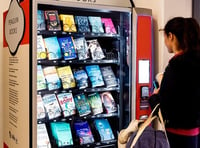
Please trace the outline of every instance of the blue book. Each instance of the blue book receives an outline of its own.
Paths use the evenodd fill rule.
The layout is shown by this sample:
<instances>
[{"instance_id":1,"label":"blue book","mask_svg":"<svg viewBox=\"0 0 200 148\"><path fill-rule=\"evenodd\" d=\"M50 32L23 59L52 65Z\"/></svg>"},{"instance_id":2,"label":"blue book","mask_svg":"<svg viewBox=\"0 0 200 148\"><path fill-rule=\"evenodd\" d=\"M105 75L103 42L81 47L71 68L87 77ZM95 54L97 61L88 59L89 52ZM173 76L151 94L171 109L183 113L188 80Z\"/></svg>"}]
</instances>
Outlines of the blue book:
<instances>
[{"instance_id":1,"label":"blue book","mask_svg":"<svg viewBox=\"0 0 200 148\"><path fill-rule=\"evenodd\" d=\"M67 60L73 59L77 58L77 55L74 43L72 36L70 36L66 37L58 38L59 44L61 49L64 56L64 59Z\"/></svg>"},{"instance_id":2,"label":"blue book","mask_svg":"<svg viewBox=\"0 0 200 148\"><path fill-rule=\"evenodd\" d=\"M56 36L54 36L52 37L44 38L46 49L47 47L47 51L48 59L50 60L54 60L61 59L62 57L61 50L58 40Z\"/></svg>"},{"instance_id":3,"label":"blue book","mask_svg":"<svg viewBox=\"0 0 200 148\"><path fill-rule=\"evenodd\" d=\"M93 88L94 87L103 86L104 84L103 78L99 65L88 65L90 66L86 66L85 68L89 78L91 82Z\"/></svg>"},{"instance_id":4,"label":"blue book","mask_svg":"<svg viewBox=\"0 0 200 148\"><path fill-rule=\"evenodd\" d=\"M79 116L84 116L90 114L91 112L90 106L87 100L86 101L86 96L83 94L77 94L79 95L75 95L74 99L75 103L75 105L79 114Z\"/></svg>"},{"instance_id":5,"label":"blue book","mask_svg":"<svg viewBox=\"0 0 200 148\"><path fill-rule=\"evenodd\" d=\"M42 10L37 10L37 30L46 30L45 18L44 11Z\"/></svg>"},{"instance_id":6,"label":"blue book","mask_svg":"<svg viewBox=\"0 0 200 148\"><path fill-rule=\"evenodd\" d=\"M54 137L58 146L59 147L73 145L73 140L71 130L70 124L65 122L51 122L50 125L53 137Z\"/></svg>"},{"instance_id":7,"label":"blue book","mask_svg":"<svg viewBox=\"0 0 200 148\"><path fill-rule=\"evenodd\" d=\"M80 144L84 144L93 143L94 141L93 135L91 131L90 127L87 121L79 121L78 123L78 121L74 123L74 127L76 132L76 134L79 138L79 140Z\"/></svg>"},{"instance_id":8,"label":"blue book","mask_svg":"<svg viewBox=\"0 0 200 148\"><path fill-rule=\"evenodd\" d=\"M115 138L113 134L112 130L109 123L107 119L103 119L103 118L101 119L95 119L94 121L95 127L99 133L100 137L101 137L101 141L104 141L116 139Z\"/></svg>"},{"instance_id":9,"label":"blue book","mask_svg":"<svg viewBox=\"0 0 200 148\"><path fill-rule=\"evenodd\" d=\"M95 33L104 33L103 25L101 19L101 17L95 16L88 16L89 21L92 28L92 32Z\"/></svg>"}]
</instances>

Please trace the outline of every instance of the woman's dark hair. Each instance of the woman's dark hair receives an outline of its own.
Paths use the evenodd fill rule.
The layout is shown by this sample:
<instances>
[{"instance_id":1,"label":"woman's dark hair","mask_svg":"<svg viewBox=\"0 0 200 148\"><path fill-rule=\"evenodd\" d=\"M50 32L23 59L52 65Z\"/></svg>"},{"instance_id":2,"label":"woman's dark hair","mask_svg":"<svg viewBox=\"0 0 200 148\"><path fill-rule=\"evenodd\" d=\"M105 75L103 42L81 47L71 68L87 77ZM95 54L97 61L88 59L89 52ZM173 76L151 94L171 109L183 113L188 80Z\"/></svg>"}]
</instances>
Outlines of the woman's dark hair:
<instances>
[{"instance_id":1,"label":"woman's dark hair","mask_svg":"<svg viewBox=\"0 0 200 148\"><path fill-rule=\"evenodd\" d=\"M175 35L179 43L179 48L180 48L185 52L195 50L195 51L200 50L200 28L198 22L193 18L175 17L168 21L164 28L165 34L168 35L169 35L170 32Z\"/></svg>"}]
</instances>

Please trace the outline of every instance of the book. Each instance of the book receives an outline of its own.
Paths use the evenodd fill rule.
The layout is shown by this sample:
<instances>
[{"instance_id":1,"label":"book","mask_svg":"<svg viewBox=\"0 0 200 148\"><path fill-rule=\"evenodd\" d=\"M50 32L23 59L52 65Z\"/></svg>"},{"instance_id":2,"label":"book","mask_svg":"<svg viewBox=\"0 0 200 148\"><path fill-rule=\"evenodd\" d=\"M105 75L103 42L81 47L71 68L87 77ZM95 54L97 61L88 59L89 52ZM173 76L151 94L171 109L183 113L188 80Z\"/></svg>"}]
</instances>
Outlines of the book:
<instances>
[{"instance_id":1,"label":"book","mask_svg":"<svg viewBox=\"0 0 200 148\"><path fill-rule=\"evenodd\" d=\"M85 94L81 93L83 94L78 94L74 96L75 105L79 114L80 117L85 116L91 113L90 105L89 104L86 98Z\"/></svg>"},{"instance_id":2,"label":"book","mask_svg":"<svg viewBox=\"0 0 200 148\"><path fill-rule=\"evenodd\" d=\"M93 88L95 87L104 86L104 83L102 73L101 73L99 65L88 65L86 66L85 67L86 71L90 81Z\"/></svg>"},{"instance_id":3,"label":"book","mask_svg":"<svg viewBox=\"0 0 200 148\"><path fill-rule=\"evenodd\" d=\"M46 114L44 106L42 99L42 96L41 95L37 95L37 120L44 119L46 116Z\"/></svg>"},{"instance_id":4,"label":"book","mask_svg":"<svg viewBox=\"0 0 200 148\"><path fill-rule=\"evenodd\" d=\"M60 78L62 82L62 87L65 89L74 88L76 85L75 81L71 68L71 66L64 66L62 67L58 67L57 70L58 75Z\"/></svg>"},{"instance_id":5,"label":"book","mask_svg":"<svg viewBox=\"0 0 200 148\"><path fill-rule=\"evenodd\" d=\"M116 112L117 111L117 107L114 99L111 93L109 92L102 92L104 93L100 93L101 99L106 112L107 113L109 114L110 113Z\"/></svg>"},{"instance_id":6,"label":"book","mask_svg":"<svg viewBox=\"0 0 200 148\"><path fill-rule=\"evenodd\" d=\"M109 34L116 34L117 33L112 20L111 18L101 18L102 23L103 23L105 28L105 32Z\"/></svg>"},{"instance_id":7,"label":"book","mask_svg":"<svg viewBox=\"0 0 200 148\"><path fill-rule=\"evenodd\" d=\"M46 26L45 19L44 11L42 10L37 10L37 30L39 31L46 30Z\"/></svg>"},{"instance_id":8,"label":"book","mask_svg":"<svg viewBox=\"0 0 200 148\"><path fill-rule=\"evenodd\" d=\"M74 127L76 134L79 139L79 143L81 144L85 144L92 143L94 142L94 138L92 133L91 130L90 125L89 127L88 121L77 121L74 123Z\"/></svg>"},{"instance_id":9,"label":"book","mask_svg":"<svg viewBox=\"0 0 200 148\"><path fill-rule=\"evenodd\" d=\"M56 118L61 116L61 110L57 99L55 94L47 94L43 96L42 99L47 113L49 120Z\"/></svg>"},{"instance_id":10,"label":"book","mask_svg":"<svg viewBox=\"0 0 200 148\"><path fill-rule=\"evenodd\" d=\"M81 67L80 67L76 69L73 69L74 78L75 78L77 86L79 89L83 89L88 87L88 77L86 71Z\"/></svg>"},{"instance_id":11,"label":"book","mask_svg":"<svg viewBox=\"0 0 200 148\"><path fill-rule=\"evenodd\" d=\"M80 60L84 60L90 58L90 53L89 52L87 43L85 37L78 37L80 38L76 38L75 37L74 42L77 52L79 61Z\"/></svg>"},{"instance_id":12,"label":"book","mask_svg":"<svg viewBox=\"0 0 200 148\"><path fill-rule=\"evenodd\" d=\"M100 68L101 70L101 72L103 76L104 81L106 85L106 87L109 87L107 88L112 87L116 87L118 84L117 80L111 66L105 66Z\"/></svg>"},{"instance_id":13,"label":"book","mask_svg":"<svg viewBox=\"0 0 200 148\"><path fill-rule=\"evenodd\" d=\"M42 35L37 35L37 59L39 60L46 59L47 56L44 42Z\"/></svg>"},{"instance_id":14,"label":"book","mask_svg":"<svg viewBox=\"0 0 200 148\"><path fill-rule=\"evenodd\" d=\"M59 17L58 12L57 10L46 10L44 11L45 17L47 28L47 30L52 31L61 31L61 25Z\"/></svg>"},{"instance_id":15,"label":"book","mask_svg":"<svg viewBox=\"0 0 200 148\"><path fill-rule=\"evenodd\" d=\"M105 58L105 56L101 47L97 39L93 39L91 40L87 40L88 48L91 54L92 59L95 60L99 60Z\"/></svg>"},{"instance_id":16,"label":"book","mask_svg":"<svg viewBox=\"0 0 200 148\"><path fill-rule=\"evenodd\" d=\"M75 21L78 27L78 32L85 33L91 32L90 31L90 30L88 18L87 16L75 16Z\"/></svg>"},{"instance_id":17,"label":"book","mask_svg":"<svg viewBox=\"0 0 200 148\"><path fill-rule=\"evenodd\" d=\"M109 123L107 119L102 118L100 119L94 119L94 123L95 127L99 134L101 138L101 142L109 140L111 140L115 139L113 132Z\"/></svg>"},{"instance_id":18,"label":"book","mask_svg":"<svg viewBox=\"0 0 200 148\"><path fill-rule=\"evenodd\" d=\"M46 66L48 67L44 67L43 70L44 75L46 79L47 83L48 90L53 90L61 88L61 82L59 78L57 73L56 68L55 66Z\"/></svg>"},{"instance_id":19,"label":"book","mask_svg":"<svg viewBox=\"0 0 200 148\"><path fill-rule=\"evenodd\" d=\"M47 50L48 59L50 60L54 60L61 59L62 57L61 50L58 40L56 36L54 36L50 37L44 38L45 44L45 46Z\"/></svg>"},{"instance_id":20,"label":"book","mask_svg":"<svg viewBox=\"0 0 200 148\"><path fill-rule=\"evenodd\" d=\"M74 99L72 93L64 93L66 92L57 94L57 98L59 102L62 112L64 117L67 117L75 114L76 112L75 104Z\"/></svg>"},{"instance_id":21,"label":"book","mask_svg":"<svg viewBox=\"0 0 200 148\"><path fill-rule=\"evenodd\" d=\"M37 65L37 89L38 91L41 90L47 89L46 79L45 78L42 67L41 65Z\"/></svg>"},{"instance_id":22,"label":"book","mask_svg":"<svg viewBox=\"0 0 200 148\"><path fill-rule=\"evenodd\" d=\"M103 25L102 24L101 17L97 16L88 16L89 22L92 28L92 32L95 33L104 33Z\"/></svg>"},{"instance_id":23,"label":"book","mask_svg":"<svg viewBox=\"0 0 200 148\"><path fill-rule=\"evenodd\" d=\"M70 32L77 32L77 31L74 19L74 15L68 14L61 14L59 15L60 17L61 22L62 20L63 26L63 31Z\"/></svg>"},{"instance_id":24,"label":"book","mask_svg":"<svg viewBox=\"0 0 200 148\"><path fill-rule=\"evenodd\" d=\"M37 148L51 148L51 145L49 137L46 126L44 123L40 123L42 124L37 124Z\"/></svg>"},{"instance_id":25,"label":"book","mask_svg":"<svg viewBox=\"0 0 200 148\"><path fill-rule=\"evenodd\" d=\"M95 92L97 93L88 94L87 99L88 97L88 101L90 105L92 112L93 115L96 115L102 113L103 111L102 103L101 98L99 94L100 93Z\"/></svg>"},{"instance_id":26,"label":"book","mask_svg":"<svg viewBox=\"0 0 200 148\"><path fill-rule=\"evenodd\" d=\"M58 41L64 57L64 60L68 60L77 58L77 55L74 43L73 38L72 36L66 36L68 37L64 37L58 38Z\"/></svg>"},{"instance_id":27,"label":"book","mask_svg":"<svg viewBox=\"0 0 200 148\"><path fill-rule=\"evenodd\" d=\"M73 145L73 141L71 129L70 124L66 122L51 122L50 125L51 130L52 134L52 135L54 138L56 142L58 147L69 146Z\"/></svg>"}]
</instances>

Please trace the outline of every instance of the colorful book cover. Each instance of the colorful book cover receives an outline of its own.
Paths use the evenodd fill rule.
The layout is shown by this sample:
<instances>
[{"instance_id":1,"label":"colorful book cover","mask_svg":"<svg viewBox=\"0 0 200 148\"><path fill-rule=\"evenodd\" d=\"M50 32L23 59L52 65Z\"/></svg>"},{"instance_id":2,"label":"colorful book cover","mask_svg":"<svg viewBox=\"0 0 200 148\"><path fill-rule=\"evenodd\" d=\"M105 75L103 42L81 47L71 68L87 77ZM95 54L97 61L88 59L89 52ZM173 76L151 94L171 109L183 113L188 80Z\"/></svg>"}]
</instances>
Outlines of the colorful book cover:
<instances>
[{"instance_id":1,"label":"colorful book cover","mask_svg":"<svg viewBox=\"0 0 200 148\"><path fill-rule=\"evenodd\" d=\"M106 83L106 87L116 87L118 85L117 80L111 66L105 66L100 68L103 76L104 82Z\"/></svg>"},{"instance_id":2,"label":"colorful book cover","mask_svg":"<svg viewBox=\"0 0 200 148\"><path fill-rule=\"evenodd\" d=\"M56 68L55 66L48 66L43 68L43 72L47 82L47 86L49 90L53 90L61 88L61 82L59 78L57 73Z\"/></svg>"},{"instance_id":3,"label":"colorful book cover","mask_svg":"<svg viewBox=\"0 0 200 148\"><path fill-rule=\"evenodd\" d=\"M113 132L109 123L107 119L103 119L103 118L101 119L95 119L94 122L96 128L99 133L100 137L101 137L101 141L104 141L111 140L115 139Z\"/></svg>"},{"instance_id":4,"label":"colorful book cover","mask_svg":"<svg viewBox=\"0 0 200 148\"><path fill-rule=\"evenodd\" d=\"M109 34L116 34L117 33L112 20L111 18L101 18L101 20L105 27L105 32Z\"/></svg>"},{"instance_id":5,"label":"colorful book cover","mask_svg":"<svg viewBox=\"0 0 200 148\"><path fill-rule=\"evenodd\" d=\"M91 56L93 60L99 60L105 58L105 56L101 47L97 39L93 39L91 40L87 40L88 48L90 50Z\"/></svg>"},{"instance_id":6,"label":"colorful book cover","mask_svg":"<svg viewBox=\"0 0 200 148\"><path fill-rule=\"evenodd\" d=\"M75 105L79 114L80 117L90 114L91 112L90 106L86 98L85 94L79 94L74 96Z\"/></svg>"},{"instance_id":7,"label":"colorful book cover","mask_svg":"<svg viewBox=\"0 0 200 148\"><path fill-rule=\"evenodd\" d=\"M41 95L37 95L37 119L39 120L40 119L44 119L46 116L46 114L44 106L42 99L42 96Z\"/></svg>"},{"instance_id":8,"label":"colorful book cover","mask_svg":"<svg viewBox=\"0 0 200 148\"><path fill-rule=\"evenodd\" d=\"M52 36L54 37L50 37L44 38L45 44L45 46L47 50L48 59L50 60L54 60L61 59L62 57L61 50L58 40L56 36Z\"/></svg>"},{"instance_id":9,"label":"colorful book cover","mask_svg":"<svg viewBox=\"0 0 200 148\"><path fill-rule=\"evenodd\" d=\"M87 121L78 121L74 123L74 127L76 132L76 134L79 138L80 145L81 144L85 144L92 143L94 142L94 138L89 125Z\"/></svg>"},{"instance_id":10,"label":"colorful book cover","mask_svg":"<svg viewBox=\"0 0 200 148\"><path fill-rule=\"evenodd\" d=\"M42 10L37 10L37 30L41 31L42 30L46 30L45 18L44 11Z\"/></svg>"},{"instance_id":11,"label":"colorful book cover","mask_svg":"<svg viewBox=\"0 0 200 148\"><path fill-rule=\"evenodd\" d=\"M91 32L90 31L90 30L88 18L87 16L75 16L75 20L78 27L78 32L85 33Z\"/></svg>"},{"instance_id":12,"label":"colorful book cover","mask_svg":"<svg viewBox=\"0 0 200 148\"><path fill-rule=\"evenodd\" d=\"M46 79L45 78L42 67L41 65L37 65L37 89L38 91L41 90L47 89Z\"/></svg>"},{"instance_id":13,"label":"colorful book cover","mask_svg":"<svg viewBox=\"0 0 200 148\"><path fill-rule=\"evenodd\" d=\"M89 65L85 67L87 73L90 80L91 84L93 88L96 87L102 86L104 85L103 76L102 78L102 73L101 73L99 65Z\"/></svg>"},{"instance_id":14,"label":"colorful book cover","mask_svg":"<svg viewBox=\"0 0 200 148\"><path fill-rule=\"evenodd\" d=\"M50 140L48 134L46 126L43 122L42 124L37 124L37 148L51 148Z\"/></svg>"},{"instance_id":15,"label":"colorful book cover","mask_svg":"<svg viewBox=\"0 0 200 148\"><path fill-rule=\"evenodd\" d=\"M117 111L117 107L114 99L111 93L109 92L104 92L100 94L102 102L105 108L106 113L112 113Z\"/></svg>"},{"instance_id":16,"label":"colorful book cover","mask_svg":"<svg viewBox=\"0 0 200 148\"><path fill-rule=\"evenodd\" d=\"M73 69L74 78L75 78L77 86L79 89L83 89L88 87L88 77L86 71L81 67L80 67L76 69Z\"/></svg>"},{"instance_id":17,"label":"colorful book cover","mask_svg":"<svg viewBox=\"0 0 200 148\"><path fill-rule=\"evenodd\" d=\"M48 117L50 120L61 116L61 110L57 99L55 94L46 94L48 95L44 95L42 98L44 104Z\"/></svg>"},{"instance_id":18,"label":"colorful book cover","mask_svg":"<svg viewBox=\"0 0 200 148\"><path fill-rule=\"evenodd\" d=\"M76 111L74 99L72 93L60 93L56 95L58 96L57 97L62 110L63 116L66 117L73 115L77 112Z\"/></svg>"},{"instance_id":19,"label":"colorful book cover","mask_svg":"<svg viewBox=\"0 0 200 148\"><path fill-rule=\"evenodd\" d=\"M60 18L59 20L58 11L56 10L46 10L44 11L45 15L45 19L47 24L46 23L47 27L47 30L52 31L60 31L61 29Z\"/></svg>"},{"instance_id":20,"label":"colorful book cover","mask_svg":"<svg viewBox=\"0 0 200 148\"><path fill-rule=\"evenodd\" d=\"M62 67L58 67L57 69L58 75L60 78L62 82L62 85L64 89L74 88L76 85L74 77L70 66L66 66Z\"/></svg>"},{"instance_id":21,"label":"colorful book cover","mask_svg":"<svg viewBox=\"0 0 200 148\"><path fill-rule=\"evenodd\" d=\"M88 16L89 22L92 28L92 32L95 33L104 33L103 25L102 24L101 17L95 16Z\"/></svg>"},{"instance_id":22,"label":"colorful book cover","mask_svg":"<svg viewBox=\"0 0 200 148\"><path fill-rule=\"evenodd\" d=\"M82 37L74 39L75 46L78 54L78 59L80 60L84 60L89 58L90 57L90 53L89 52L87 43L85 37Z\"/></svg>"},{"instance_id":23,"label":"colorful book cover","mask_svg":"<svg viewBox=\"0 0 200 148\"><path fill-rule=\"evenodd\" d=\"M99 94L100 93L91 93L93 94L88 94L87 99L88 97L88 101L92 110L93 115L96 115L102 113L103 111L102 103L101 98Z\"/></svg>"},{"instance_id":24,"label":"colorful book cover","mask_svg":"<svg viewBox=\"0 0 200 148\"><path fill-rule=\"evenodd\" d=\"M46 59L47 56L44 42L42 35L37 35L37 59L39 60Z\"/></svg>"},{"instance_id":25,"label":"colorful book cover","mask_svg":"<svg viewBox=\"0 0 200 148\"><path fill-rule=\"evenodd\" d=\"M75 47L73 40L73 37L71 36L66 37L58 38L59 44L61 49L64 56L64 60L68 60L77 58L77 55Z\"/></svg>"},{"instance_id":26,"label":"colorful book cover","mask_svg":"<svg viewBox=\"0 0 200 148\"><path fill-rule=\"evenodd\" d=\"M68 146L73 145L73 141L71 129L70 124L65 122L51 122L50 125L52 133L52 135L55 139L58 147Z\"/></svg>"},{"instance_id":27,"label":"colorful book cover","mask_svg":"<svg viewBox=\"0 0 200 148\"><path fill-rule=\"evenodd\" d=\"M77 30L74 19L74 15L66 14L61 14L59 15L60 17L61 22L62 20L63 26L63 31L70 32L77 32Z\"/></svg>"}]
</instances>

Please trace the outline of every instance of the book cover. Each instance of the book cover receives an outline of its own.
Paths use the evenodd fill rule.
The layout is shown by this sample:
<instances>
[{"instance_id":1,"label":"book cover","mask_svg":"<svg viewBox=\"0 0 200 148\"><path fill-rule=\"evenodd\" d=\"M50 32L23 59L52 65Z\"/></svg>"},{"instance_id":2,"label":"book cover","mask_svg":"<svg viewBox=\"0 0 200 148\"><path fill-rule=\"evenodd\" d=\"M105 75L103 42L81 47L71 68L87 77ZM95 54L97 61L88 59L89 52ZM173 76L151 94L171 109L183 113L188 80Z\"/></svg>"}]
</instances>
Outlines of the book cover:
<instances>
[{"instance_id":1,"label":"book cover","mask_svg":"<svg viewBox=\"0 0 200 148\"><path fill-rule=\"evenodd\" d=\"M74 88L76 85L75 81L71 68L71 66L64 66L62 67L58 67L57 69L58 75L60 78L62 82L62 85L64 89Z\"/></svg>"},{"instance_id":2,"label":"book cover","mask_svg":"<svg viewBox=\"0 0 200 148\"><path fill-rule=\"evenodd\" d=\"M42 67L41 65L37 65L37 89L38 91L41 90L47 89L46 79L45 78Z\"/></svg>"},{"instance_id":3,"label":"book cover","mask_svg":"<svg viewBox=\"0 0 200 148\"><path fill-rule=\"evenodd\" d=\"M76 132L77 137L78 136L80 144L85 144L92 143L94 142L94 138L89 125L87 121L78 121L74 123L74 127Z\"/></svg>"},{"instance_id":4,"label":"book cover","mask_svg":"<svg viewBox=\"0 0 200 148\"><path fill-rule=\"evenodd\" d=\"M117 111L117 107L114 99L111 93L109 92L104 92L100 94L102 102L105 108L106 113L112 113Z\"/></svg>"},{"instance_id":5,"label":"book cover","mask_svg":"<svg viewBox=\"0 0 200 148\"><path fill-rule=\"evenodd\" d=\"M89 104L86 98L85 94L78 94L74 96L75 105L79 114L80 117L85 116L91 113L90 105Z\"/></svg>"},{"instance_id":6,"label":"book cover","mask_svg":"<svg viewBox=\"0 0 200 148\"><path fill-rule=\"evenodd\" d=\"M85 33L91 32L90 31L90 30L88 18L87 16L75 16L75 21L78 27L78 32Z\"/></svg>"},{"instance_id":7,"label":"book cover","mask_svg":"<svg viewBox=\"0 0 200 148\"><path fill-rule=\"evenodd\" d=\"M101 98L99 94L100 93L95 92L97 93L88 94L87 99L88 97L88 101L92 110L92 114L95 115L102 113L103 111L102 103Z\"/></svg>"},{"instance_id":8,"label":"book cover","mask_svg":"<svg viewBox=\"0 0 200 148\"><path fill-rule=\"evenodd\" d=\"M61 110L57 99L55 94L47 94L43 96L42 99L47 113L48 117L50 120L61 116Z\"/></svg>"},{"instance_id":9,"label":"book cover","mask_svg":"<svg viewBox=\"0 0 200 148\"><path fill-rule=\"evenodd\" d=\"M46 114L44 106L42 99L42 96L41 95L37 95L37 119L39 120L40 119L44 119L46 116Z\"/></svg>"},{"instance_id":10,"label":"book cover","mask_svg":"<svg viewBox=\"0 0 200 148\"><path fill-rule=\"evenodd\" d=\"M90 53L89 52L87 43L85 37L78 37L80 38L75 38L74 41L78 56L79 61L80 60L84 60L90 58Z\"/></svg>"},{"instance_id":11,"label":"book cover","mask_svg":"<svg viewBox=\"0 0 200 148\"><path fill-rule=\"evenodd\" d=\"M57 10L46 10L44 11L45 17L47 28L47 30L52 31L59 31L61 30L61 26L59 17L58 12Z\"/></svg>"},{"instance_id":12,"label":"book cover","mask_svg":"<svg viewBox=\"0 0 200 148\"><path fill-rule=\"evenodd\" d=\"M117 80L111 66L105 66L100 68L103 76L104 82L106 83L106 87L116 87L118 85Z\"/></svg>"},{"instance_id":13,"label":"book cover","mask_svg":"<svg viewBox=\"0 0 200 148\"><path fill-rule=\"evenodd\" d=\"M68 36L66 37L58 38L59 44L61 49L64 56L64 60L68 60L77 58L77 55L74 43L73 38L72 36Z\"/></svg>"},{"instance_id":14,"label":"book cover","mask_svg":"<svg viewBox=\"0 0 200 148\"><path fill-rule=\"evenodd\" d=\"M42 30L46 30L46 26L45 19L44 11L42 10L37 10L37 30L42 31Z\"/></svg>"},{"instance_id":15,"label":"book cover","mask_svg":"<svg viewBox=\"0 0 200 148\"><path fill-rule=\"evenodd\" d=\"M63 31L70 32L77 32L77 30L74 19L74 15L68 14L61 14L59 15L60 17L61 22L62 20L63 26Z\"/></svg>"},{"instance_id":16,"label":"book cover","mask_svg":"<svg viewBox=\"0 0 200 148\"><path fill-rule=\"evenodd\" d=\"M86 71L90 80L91 84L93 88L96 87L103 86L104 84L102 73L101 73L99 65L87 65L89 66L85 66Z\"/></svg>"},{"instance_id":17,"label":"book cover","mask_svg":"<svg viewBox=\"0 0 200 148\"><path fill-rule=\"evenodd\" d=\"M37 148L51 148L51 145L47 130L46 126L43 122L42 124L37 124Z\"/></svg>"},{"instance_id":18,"label":"book cover","mask_svg":"<svg viewBox=\"0 0 200 148\"><path fill-rule=\"evenodd\" d=\"M109 123L107 119L103 119L103 118L101 119L95 119L94 121L95 127L99 133L100 137L101 137L101 141L104 141L111 140L115 139L113 132Z\"/></svg>"},{"instance_id":19,"label":"book cover","mask_svg":"<svg viewBox=\"0 0 200 148\"><path fill-rule=\"evenodd\" d=\"M48 66L43 68L43 72L47 82L47 86L49 90L53 90L61 88L61 82L59 78L57 73L56 68L55 66Z\"/></svg>"},{"instance_id":20,"label":"book cover","mask_svg":"<svg viewBox=\"0 0 200 148\"><path fill-rule=\"evenodd\" d=\"M102 24L101 17L95 16L88 16L89 22L92 28L92 32L95 33L104 33L103 25Z\"/></svg>"},{"instance_id":21,"label":"book cover","mask_svg":"<svg viewBox=\"0 0 200 148\"><path fill-rule=\"evenodd\" d=\"M47 50L48 59L50 60L54 60L61 59L62 57L61 50L58 40L56 36L54 36L50 37L44 38L45 46Z\"/></svg>"},{"instance_id":22,"label":"book cover","mask_svg":"<svg viewBox=\"0 0 200 148\"><path fill-rule=\"evenodd\" d=\"M74 78L75 78L77 86L79 89L83 89L88 87L88 77L86 71L81 67L80 67L76 69L73 69Z\"/></svg>"},{"instance_id":23,"label":"book cover","mask_svg":"<svg viewBox=\"0 0 200 148\"><path fill-rule=\"evenodd\" d=\"M97 39L93 39L91 40L87 40L88 48L90 50L91 56L93 60L99 60L105 58L105 56L101 47Z\"/></svg>"},{"instance_id":24,"label":"book cover","mask_svg":"<svg viewBox=\"0 0 200 148\"><path fill-rule=\"evenodd\" d=\"M68 146L73 145L73 141L71 129L70 124L66 122L51 122L50 125L52 133L52 135L55 139L58 146L59 147Z\"/></svg>"},{"instance_id":25,"label":"book cover","mask_svg":"<svg viewBox=\"0 0 200 148\"><path fill-rule=\"evenodd\" d=\"M112 20L111 18L101 18L101 20L105 27L105 32L109 34L116 34L117 33Z\"/></svg>"},{"instance_id":26,"label":"book cover","mask_svg":"<svg viewBox=\"0 0 200 148\"><path fill-rule=\"evenodd\" d=\"M37 59L39 60L46 59L47 56L44 42L42 35L37 35Z\"/></svg>"},{"instance_id":27,"label":"book cover","mask_svg":"<svg viewBox=\"0 0 200 148\"><path fill-rule=\"evenodd\" d=\"M77 112L76 111L74 99L72 93L60 93L56 95L58 96L57 97L62 110L63 116L66 117L73 115Z\"/></svg>"}]
</instances>

